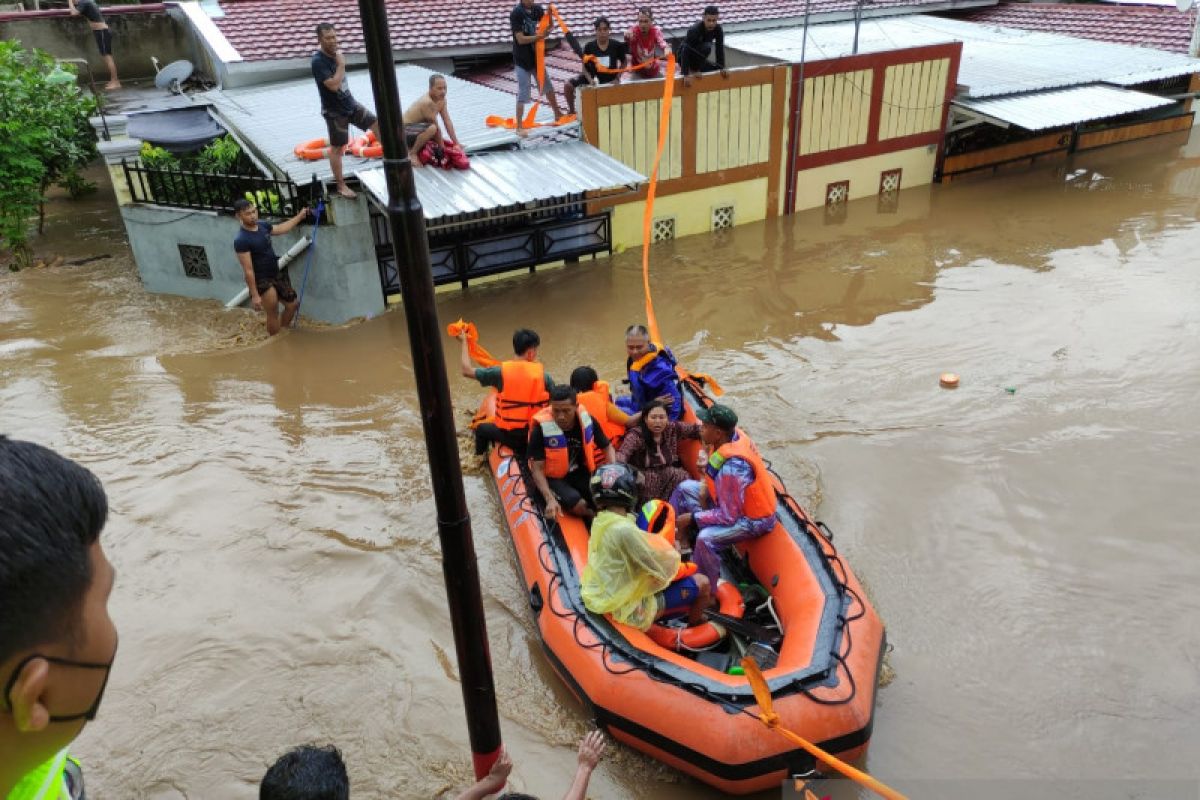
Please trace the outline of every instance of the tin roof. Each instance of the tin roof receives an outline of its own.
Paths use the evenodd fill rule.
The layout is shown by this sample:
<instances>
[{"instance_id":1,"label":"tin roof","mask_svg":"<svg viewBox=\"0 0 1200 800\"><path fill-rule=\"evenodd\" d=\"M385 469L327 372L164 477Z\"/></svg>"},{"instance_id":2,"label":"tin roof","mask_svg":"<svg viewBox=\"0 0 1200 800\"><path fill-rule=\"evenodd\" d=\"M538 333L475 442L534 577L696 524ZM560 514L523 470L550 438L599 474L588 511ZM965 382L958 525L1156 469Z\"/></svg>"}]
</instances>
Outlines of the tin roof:
<instances>
[{"instance_id":1,"label":"tin roof","mask_svg":"<svg viewBox=\"0 0 1200 800\"><path fill-rule=\"evenodd\" d=\"M354 0L221 0L222 16L213 19L217 31L243 60L250 62L308 57L315 47L315 26L322 21L337 24L342 45L348 54L363 54L364 48L358 6ZM410 59L458 53L504 52L512 42L507 17L516 0L468 0L425 7L395 0L387 0L390 34L394 48ZM720 4L722 22L730 29L800 21L808 8L816 19L852 15L857 0L777 0L768 4L755 0L727 0ZM593 18L607 15L617 33L629 28L636 20L635 3L612 0L581 0L561 9L572 27L588 34ZM995 0L871 0L865 11L866 15L906 13L993 5ZM656 20L665 30L681 31L698 20L704 4L689 0L660 0L653 4Z\"/></svg>"},{"instance_id":2,"label":"tin roof","mask_svg":"<svg viewBox=\"0 0 1200 800\"><path fill-rule=\"evenodd\" d=\"M1087 121L1109 118L1170 105L1175 101L1144 93L1110 86L1092 85L988 99L965 98L955 101L954 105L988 118L1034 131L1064 127Z\"/></svg>"},{"instance_id":3,"label":"tin roof","mask_svg":"<svg viewBox=\"0 0 1200 800\"><path fill-rule=\"evenodd\" d=\"M545 147L480 154L471 158L471 169L462 171L422 168L414 171L415 185L427 220L432 221L490 210L521 211L541 202L596 191L635 187L646 181L645 177L586 143L575 141ZM381 202L387 202L387 188L382 166L358 171L357 175L364 187Z\"/></svg>"},{"instance_id":4,"label":"tin roof","mask_svg":"<svg viewBox=\"0 0 1200 800\"><path fill-rule=\"evenodd\" d=\"M321 180L329 180L332 176L327 159L304 162L292 153L298 143L327 137L326 123L320 114L319 99L313 78L304 78L243 88L210 91L201 97L214 105L223 121L274 167L299 183L308 182L314 173ZM448 75L448 108L461 143L468 152L499 146L515 146L519 140L512 131L485 126L487 115L513 116L515 110L513 96ZM414 65L402 65L395 69L401 100L407 105L426 92L431 71ZM368 73L360 71L348 75L351 93L368 108L375 107ZM352 173L372 162L346 155L345 172ZM550 121L553 114L542 108L538 120Z\"/></svg>"},{"instance_id":5,"label":"tin roof","mask_svg":"<svg viewBox=\"0 0 1200 800\"><path fill-rule=\"evenodd\" d=\"M1146 48L1072 38L1051 33L1000 27L923 15L863 20L858 38L860 54L957 41L964 43L958 79L960 96L986 97L1097 83L1109 83L1127 86L1200 72L1200 60ZM799 62L803 32L797 27L727 35L725 46L771 58ZM806 58L811 61L851 54L854 24L844 22L810 26Z\"/></svg>"},{"instance_id":6,"label":"tin roof","mask_svg":"<svg viewBox=\"0 0 1200 800\"><path fill-rule=\"evenodd\" d=\"M1004 3L993 7L977 9L955 15L956 19L1020 29L1047 31L1078 38L1119 43L1187 55L1197 16L1196 8L1182 13L1168 0L1163 7L1140 5L1100 5L1088 3Z\"/></svg>"}]
</instances>

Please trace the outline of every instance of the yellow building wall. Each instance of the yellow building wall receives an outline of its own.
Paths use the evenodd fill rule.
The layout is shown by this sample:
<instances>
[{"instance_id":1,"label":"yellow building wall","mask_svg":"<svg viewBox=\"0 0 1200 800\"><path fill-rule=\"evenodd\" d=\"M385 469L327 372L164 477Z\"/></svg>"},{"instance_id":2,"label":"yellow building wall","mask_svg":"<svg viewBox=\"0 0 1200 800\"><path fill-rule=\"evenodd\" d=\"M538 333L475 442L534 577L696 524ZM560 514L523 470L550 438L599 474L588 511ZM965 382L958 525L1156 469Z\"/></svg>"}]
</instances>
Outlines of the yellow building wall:
<instances>
[{"instance_id":1,"label":"yellow building wall","mask_svg":"<svg viewBox=\"0 0 1200 800\"><path fill-rule=\"evenodd\" d=\"M828 184L849 180L850 184L849 200L878 195L881 172L902 168L901 189L928 184L932 182L936 159L936 148L923 146L907 150L809 169L799 172L796 190L796 211L825 206L825 195Z\"/></svg>"},{"instance_id":2,"label":"yellow building wall","mask_svg":"<svg viewBox=\"0 0 1200 800\"><path fill-rule=\"evenodd\" d=\"M801 116L800 151L801 156L837 149L865 144L868 138L871 100L873 85L873 69L806 78Z\"/></svg>"},{"instance_id":3,"label":"yellow building wall","mask_svg":"<svg viewBox=\"0 0 1200 800\"><path fill-rule=\"evenodd\" d=\"M675 217L675 238L711 231L712 226L712 212L714 208L730 206L734 207L734 224L741 224L765 219L767 211L767 177L755 179L655 198L653 219ZM645 200L615 206L612 210L612 233L614 249L619 250L640 246L642 240L642 229Z\"/></svg>"},{"instance_id":4,"label":"yellow building wall","mask_svg":"<svg viewBox=\"0 0 1200 800\"><path fill-rule=\"evenodd\" d=\"M940 129L945 98L947 74L949 69L949 58L938 59L890 66L886 68L880 119L879 139L883 140L936 130Z\"/></svg>"},{"instance_id":5,"label":"yellow building wall","mask_svg":"<svg viewBox=\"0 0 1200 800\"><path fill-rule=\"evenodd\" d=\"M696 97L696 173L704 173L762 163L769 158L769 149L773 86L769 82L745 87L699 93Z\"/></svg>"},{"instance_id":6,"label":"yellow building wall","mask_svg":"<svg viewBox=\"0 0 1200 800\"><path fill-rule=\"evenodd\" d=\"M640 173L649 176L652 169L658 140L658 129L662 104L661 100L647 100L599 107L597 115L598 148ZM660 180L680 177L682 173L682 101L677 97L672 100L670 127L660 166Z\"/></svg>"}]
</instances>

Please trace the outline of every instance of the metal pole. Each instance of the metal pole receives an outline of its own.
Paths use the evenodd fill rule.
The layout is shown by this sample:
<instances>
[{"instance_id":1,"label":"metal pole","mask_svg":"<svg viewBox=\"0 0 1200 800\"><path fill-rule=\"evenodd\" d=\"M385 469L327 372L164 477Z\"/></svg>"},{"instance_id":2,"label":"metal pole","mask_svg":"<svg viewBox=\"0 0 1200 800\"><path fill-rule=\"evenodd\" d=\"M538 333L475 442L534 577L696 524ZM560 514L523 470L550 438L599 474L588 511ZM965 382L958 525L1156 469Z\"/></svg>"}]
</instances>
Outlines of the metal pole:
<instances>
[{"instance_id":1,"label":"metal pole","mask_svg":"<svg viewBox=\"0 0 1200 800\"><path fill-rule=\"evenodd\" d=\"M861 23L863 7L866 0L857 0L855 5L854 20L852 55L858 55L859 39L859 32Z\"/></svg>"},{"instance_id":2,"label":"metal pole","mask_svg":"<svg viewBox=\"0 0 1200 800\"><path fill-rule=\"evenodd\" d=\"M796 156L800 153L798 140L802 111L802 106L805 100L804 93L804 83L805 63L810 20L811 0L806 0L802 28L802 44L798 74L796 111L791 121L789 139L789 151ZM793 167L789 176L789 195L787 199L785 211L789 213L793 212L798 179ZM796 158L788 158L788 163L794 166Z\"/></svg>"},{"instance_id":3,"label":"metal pole","mask_svg":"<svg viewBox=\"0 0 1200 800\"><path fill-rule=\"evenodd\" d=\"M484 777L500 754L501 736L476 557L463 487L440 329L435 306L431 267L423 211L416 194L412 167L402 129L402 117L385 6L380 0L358 0L384 154L383 163L388 190L387 215L399 273L437 513L444 576L476 777Z\"/></svg>"}]
</instances>

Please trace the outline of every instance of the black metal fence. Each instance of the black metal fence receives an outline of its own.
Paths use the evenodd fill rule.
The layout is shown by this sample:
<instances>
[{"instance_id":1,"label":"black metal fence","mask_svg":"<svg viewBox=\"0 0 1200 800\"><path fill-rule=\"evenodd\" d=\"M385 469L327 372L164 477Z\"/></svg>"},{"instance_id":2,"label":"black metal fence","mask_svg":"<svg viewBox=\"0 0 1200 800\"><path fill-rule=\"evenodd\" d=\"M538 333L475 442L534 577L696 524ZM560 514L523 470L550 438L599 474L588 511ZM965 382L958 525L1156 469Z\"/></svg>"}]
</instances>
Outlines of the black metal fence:
<instances>
[{"instance_id":1,"label":"black metal fence","mask_svg":"<svg viewBox=\"0 0 1200 800\"><path fill-rule=\"evenodd\" d=\"M122 166L129 191L134 202L183 208L228 212L232 212L235 199L244 198L252 200L263 215L284 216L295 213L308 198L301 198L298 187L291 180L281 180L254 175L237 175L169 169L148 168L139 163L122 160Z\"/></svg>"}]
</instances>

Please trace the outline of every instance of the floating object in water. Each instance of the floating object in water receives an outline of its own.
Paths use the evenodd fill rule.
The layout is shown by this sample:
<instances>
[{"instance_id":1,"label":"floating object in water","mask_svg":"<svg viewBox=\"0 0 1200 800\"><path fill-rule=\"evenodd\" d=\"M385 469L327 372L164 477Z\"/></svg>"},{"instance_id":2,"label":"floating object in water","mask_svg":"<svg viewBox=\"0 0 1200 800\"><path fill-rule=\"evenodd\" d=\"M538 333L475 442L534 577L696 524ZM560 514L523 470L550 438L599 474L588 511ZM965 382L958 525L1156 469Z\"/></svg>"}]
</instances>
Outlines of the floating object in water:
<instances>
[{"instance_id":1,"label":"floating object in water","mask_svg":"<svg viewBox=\"0 0 1200 800\"><path fill-rule=\"evenodd\" d=\"M1006 394L1007 393L1011 395L1016 393L1016 387L1012 386L1007 386L1009 387L1005 387Z\"/></svg>"},{"instance_id":2,"label":"floating object in water","mask_svg":"<svg viewBox=\"0 0 1200 800\"><path fill-rule=\"evenodd\" d=\"M959 384L959 376L954 373L947 372L940 375L939 382L942 387L947 388L956 388Z\"/></svg>"}]
</instances>

